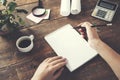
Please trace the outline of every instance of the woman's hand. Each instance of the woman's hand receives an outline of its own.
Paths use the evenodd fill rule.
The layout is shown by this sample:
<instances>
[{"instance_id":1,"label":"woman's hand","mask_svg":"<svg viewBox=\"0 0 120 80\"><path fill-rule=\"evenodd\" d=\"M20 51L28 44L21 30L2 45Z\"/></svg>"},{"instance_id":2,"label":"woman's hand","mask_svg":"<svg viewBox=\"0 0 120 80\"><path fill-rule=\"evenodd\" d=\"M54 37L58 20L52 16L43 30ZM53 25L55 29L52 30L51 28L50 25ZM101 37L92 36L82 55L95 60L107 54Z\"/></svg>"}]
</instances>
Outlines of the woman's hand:
<instances>
[{"instance_id":1,"label":"woman's hand","mask_svg":"<svg viewBox=\"0 0 120 80\"><path fill-rule=\"evenodd\" d=\"M87 37L88 39L88 43L89 43L91 47L95 49L96 47L99 43L99 41L101 41L95 29L95 28L90 27L92 26L92 24L88 22L84 22L82 23L81 23L77 26L85 27L86 28L86 32L85 32L81 29L79 29L79 30L81 34L84 38ZM87 33L87 36L84 34Z\"/></svg>"},{"instance_id":2,"label":"woman's hand","mask_svg":"<svg viewBox=\"0 0 120 80\"><path fill-rule=\"evenodd\" d=\"M55 56L55 57L48 58L46 59L40 64L33 77L31 80L56 80L61 74L64 68L63 68L67 62L66 59L59 56Z\"/></svg>"},{"instance_id":3,"label":"woman's hand","mask_svg":"<svg viewBox=\"0 0 120 80\"><path fill-rule=\"evenodd\" d=\"M91 27L93 25L88 22L85 22L80 24L77 26L85 27L87 31L88 43L89 41L90 46L96 50L99 54L109 65L118 78L120 80L120 57L119 53L118 53L115 51L110 47L108 45L101 41L95 29ZM83 35L85 34L81 29L79 30L80 32L83 36L83 37L87 37Z\"/></svg>"}]
</instances>

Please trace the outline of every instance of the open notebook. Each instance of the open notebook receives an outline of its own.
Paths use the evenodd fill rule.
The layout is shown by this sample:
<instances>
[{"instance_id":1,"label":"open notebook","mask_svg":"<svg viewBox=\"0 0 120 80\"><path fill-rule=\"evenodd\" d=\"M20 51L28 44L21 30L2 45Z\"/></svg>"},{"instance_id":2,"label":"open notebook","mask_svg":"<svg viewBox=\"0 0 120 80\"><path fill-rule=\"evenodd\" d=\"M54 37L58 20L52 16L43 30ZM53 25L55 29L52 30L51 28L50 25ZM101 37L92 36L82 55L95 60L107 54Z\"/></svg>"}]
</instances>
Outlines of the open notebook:
<instances>
[{"instance_id":1,"label":"open notebook","mask_svg":"<svg viewBox=\"0 0 120 80\"><path fill-rule=\"evenodd\" d=\"M82 38L80 34L69 24L68 24L64 26L49 34L45 36L45 39L48 43L53 49L56 53L57 55L62 56L66 58L67 58L68 62L66 65L68 69L72 72L73 71L84 64L85 63L97 55L97 52L95 50L90 47L86 40Z\"/></svg>"}]
</instances>

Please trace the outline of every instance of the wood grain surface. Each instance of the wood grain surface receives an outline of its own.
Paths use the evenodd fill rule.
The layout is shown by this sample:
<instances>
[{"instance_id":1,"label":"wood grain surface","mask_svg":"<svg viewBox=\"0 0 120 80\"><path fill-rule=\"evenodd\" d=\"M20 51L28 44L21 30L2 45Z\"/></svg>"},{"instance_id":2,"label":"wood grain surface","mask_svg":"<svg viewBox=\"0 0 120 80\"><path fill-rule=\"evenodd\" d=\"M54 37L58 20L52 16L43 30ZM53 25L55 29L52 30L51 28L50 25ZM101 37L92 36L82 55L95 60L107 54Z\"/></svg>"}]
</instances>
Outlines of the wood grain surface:
<instances>
[{"instance_id":1,"label":"wood grain surface","mask_svg":"<svg viewBox=\"0 0 120 80\"><path fill-rule=\"evenodd\" d=\"M18 8L23 8L25 9L30 13L26 14L20 14L20 16L24 19L26 23L25 26L21 27L19 31L12 34L10 34L6 36L0 36L0 80L30 80L38 66L42 61L48 57L54 56L56 55L55 53L46 42L44 39L44 36L53 31L61 27L66 24L70 24L74 26L75 26L80 23L85 21L89 21L89 22L98 24L109 23L104 21L91 17L92 10L93 11L96 4L97 0L81 0L82 2L82 10L80 14L76 15L71 15L67 17L64 17L60 15L60 0L42 0L45 8L47 9L51 9L51 12L49 20L44 20L38 24L36 24L25 17L29 14L30 14L33 7L37 6L38 2L38 0L16 0L16 1L19 5L18 4ZM73 72L69 72L67 68L66 67L62 74L58 79L59 80L118 80L117 78L107 63L98 55L93 59L84 65ZM114 26L110 27L103 27L97 28L98 32L98 33L103 41L105 42L111 47L119 53L120 53L120 9L119 7L112 22ZM27 53L23 53L18 51L15 44L17 39L21 36L25 35L29 35L32 34L35 36L34 43L34 47L31 52ZM113 0L111 1L118 2L119 2L119 0ZM1 7L0 7L1 10L3 8ZM12 0L8 0L10 1Z\"/></svg>"}]
</instances>

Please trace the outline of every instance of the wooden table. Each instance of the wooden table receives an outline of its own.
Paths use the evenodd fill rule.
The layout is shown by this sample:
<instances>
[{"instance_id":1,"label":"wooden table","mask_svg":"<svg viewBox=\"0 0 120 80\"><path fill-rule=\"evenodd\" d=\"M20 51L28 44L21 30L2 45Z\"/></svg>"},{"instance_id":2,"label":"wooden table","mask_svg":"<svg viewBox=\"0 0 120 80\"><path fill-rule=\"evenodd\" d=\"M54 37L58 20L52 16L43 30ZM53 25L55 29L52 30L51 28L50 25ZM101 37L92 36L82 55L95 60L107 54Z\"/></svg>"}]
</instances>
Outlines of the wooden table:
<instances>
[{"instance_id":1,"label":"wooden table","mask_svg":"<svg viewBox=\"0 0 120 80\"><path fill-rule=\"evenodd\" d=\"M33 22L27 19L26 18L27 15L22 14L21 16L22 16L26 23L26 25L25 26L21 28L21 31L15 34L10 35L6 37L0 37L0 80L30 80L39 64L46 58L55 55L54 51L53 51L43 38L45 35L59 28L68 23L74 26L82 22L87 21L88 21L92 23L100 24L107 23L107 22L94 18L90 16L94 8L97 1L98 0L82 0L82 12L78 15L75 16L71 15L68 17L63 17L61 16L59 11L60 9L60 0L43 0L44 7L48 9L51 9L50 19L42 21L40 24L36 24ZM105 61L98 55L93 59L84 65L73 72L72 73L68 71L68 70L66 67L62 74L58 80L118 80L114 73L113 73L111 69ZM119 37L120 31L120 8L118 8L117 12L112 22L113 22L113 26L111 27L106 27L98 28L98 32L102 40L108 44L110 46L119 53L120 53L120 35ZM23 35L29 35L34 33L35 37L34 43L35 45L32 51L28 53L22 53L18 51L15 45L17 38ZM18 2L18 7L23 8L29 11L30 14L31 10L31 9L37 5L37 0L16 0L17 4ZM120 1L118 0L113 0L116 1ZM12 0L8 0L10 1Z\"/></svg>"}]
</instances>

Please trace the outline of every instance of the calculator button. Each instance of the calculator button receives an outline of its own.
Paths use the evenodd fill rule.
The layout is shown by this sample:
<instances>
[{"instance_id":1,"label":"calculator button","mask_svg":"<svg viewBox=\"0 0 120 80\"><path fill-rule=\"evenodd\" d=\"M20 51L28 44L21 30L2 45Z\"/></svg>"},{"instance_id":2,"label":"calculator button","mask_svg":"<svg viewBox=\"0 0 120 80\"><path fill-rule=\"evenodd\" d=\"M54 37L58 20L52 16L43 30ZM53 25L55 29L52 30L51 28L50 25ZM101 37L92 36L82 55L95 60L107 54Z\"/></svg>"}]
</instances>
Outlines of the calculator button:
<instances>
[{"instance_id":1,"label":"calculator button","mask_svg":"<svg viewBox=\"0 0 120 80\"><path fill-rule=\"evenodd\" d=\"M110 11L109 10L105 18L108 20L111 20L113 17L113 13Z\"/></svg>"},{"instance_id":2,"label":"calculator button","mask_svg":"<svg viewBox=\"0 0 120 80\"><path fill-rule=\"evenodd\" d=\"M98 10L97 14L95 15L103 18L105 18L105 17L107 13L107 12L102 10Z\"/></svg>"}]
</instances>

